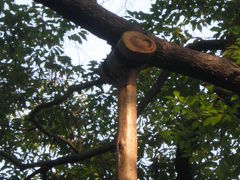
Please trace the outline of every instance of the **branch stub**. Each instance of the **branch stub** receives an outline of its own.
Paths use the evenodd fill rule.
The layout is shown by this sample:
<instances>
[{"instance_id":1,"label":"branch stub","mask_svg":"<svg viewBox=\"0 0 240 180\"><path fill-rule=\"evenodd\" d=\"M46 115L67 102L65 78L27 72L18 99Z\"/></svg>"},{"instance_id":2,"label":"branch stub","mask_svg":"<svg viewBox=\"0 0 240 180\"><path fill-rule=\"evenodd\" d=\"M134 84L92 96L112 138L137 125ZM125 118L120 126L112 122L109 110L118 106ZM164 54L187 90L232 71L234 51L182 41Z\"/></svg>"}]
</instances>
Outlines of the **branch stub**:
<instances>
[{"instance_id":1,"label":"branch stub","mask_svg":"<svg viewBox=\"0 0 240 180\"><path fill-rule=\"evenodd\" d=\"M111 52L108 56L104 63L101 65L100 70L100 75L104 77L109 83L115 84L124 83L124 82L127 78L128 71L133 68L138 68L148 63L148 61L152 56L156 50L156 45L153 39L150 37L140 32L136 31L128 31L123 34L121 38L118 42L116 46Z\"/></svg>"}]
</instances>

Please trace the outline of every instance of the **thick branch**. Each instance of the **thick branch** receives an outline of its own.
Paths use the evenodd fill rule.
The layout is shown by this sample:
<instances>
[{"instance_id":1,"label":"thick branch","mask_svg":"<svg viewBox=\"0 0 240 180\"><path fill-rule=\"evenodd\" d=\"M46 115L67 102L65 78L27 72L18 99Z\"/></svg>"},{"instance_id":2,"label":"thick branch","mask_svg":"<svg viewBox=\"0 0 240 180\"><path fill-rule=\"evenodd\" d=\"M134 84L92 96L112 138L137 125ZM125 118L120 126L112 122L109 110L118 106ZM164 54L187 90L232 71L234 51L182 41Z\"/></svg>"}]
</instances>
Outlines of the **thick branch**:
<instances>
[{"instance_id":1,"label":"thick branch","mask_svg":"<svg viewBox=\"0 0 240 180\"><path fill-rule=\"evenodd\" d=\"M161 72L158 78L158 79L152 87L146 94L146 95L138 105L137 109L138 117L142 112L147 106L155 97L161 90L168 76L172 75L171 74L169 71L165 70ZM187 45L187 48L193 49L199 51L203 51L207 50L211 49L212 50L216 50L216 46L219 50L220 49L224 48L226 41L222 40L203 40L205 41L200 41L192 43ZM206 48L207 46L207 49Z\"/></svg>"},{"instance_id":2,"label":"thick branch","mask_svg":"<svg viewBox=\"0 0 240 180\"><path fill-rule=\"evenodd\" d=\"M129 23L124 19L116 15L105 9L92 0L38 0L34 1L41 3L46 6L57 12L57 13L61 15L65 18L72 21L86 29L97 36L107 41L109 44L114 45L120 38L123 33L130 30L140 30L141 28Z\"/></svg>"},{"instance_id":3,"label":"thick branch","mask_svg":"<svg viewBox=\"0 0 240 180\"><path fill-rule=\"evenodd\" d=\"M238 94L240 94L240 67L228 59L222 58L186 48L181 47L167 42L163 40L156 38L157 47L157 51L155 55L152 60L153 65L164 69L168 69L175 72L185 75L203 80L209 82L213 84L233 91Z\"/></svg>"},{"instance_id":4,"label":"thick branch","mask_svg":"<svg viewBox=\"0 0 240 180\"><path fill-rule=\"evenodd\" d=\"M62 136L54 134L49 131L45 129L39 124L37 119L37 115L41 110L52 107L52 106L57 105L65 101L72 93L76 91L80 91L87 88L94 86L100 85L104 82L100 79L98 80L92 81L85 83L77 85L74 85L70 87L69 88L63 95L57 98L50 102L44 103L41 104L35 107L29 115L29 119L35 126L37 128L43 133L49 137L55 140L57 140L66 144L75 152L78 153L78 151L72 143L72 142L65 139Z\"/></svg>"},{"instance_id":5,"label":"thick branch","mask_svg":"<svg viewBox=\"0 0 240 180\"><path fill-rule=\"evenodd\" d=\"M239 88L240 90L240 67L227 59L221 58L192 50L175 45L161 39L155 38L157 46L157 51L152 60L152 65L165 69L168 69L175 72L197 78L214 84L215 85L231 90L240 95ZM56 11L64 17L80 25L101 38L107 40L110 44L114 44L121 36L125 31L134 30L141 30L138 25L134 25L120 17L117 16L101 7L92 1L86 0L58 0L56 5L56 1L50 0L36 0L39 2L47 6Z\"/></svg>"},{"instance_id":6,"label":"thick branch","mask_svg":"<svg viewBox=\"0 0 240 180\"><path fill-rule=\"evenodd\" d=\"M201 41L196 41L186 46L188 48L195 50L207 51L210 50L224 50L226 46L227 42L226 40L199 40Z\"/></svg>"}]
</instances>

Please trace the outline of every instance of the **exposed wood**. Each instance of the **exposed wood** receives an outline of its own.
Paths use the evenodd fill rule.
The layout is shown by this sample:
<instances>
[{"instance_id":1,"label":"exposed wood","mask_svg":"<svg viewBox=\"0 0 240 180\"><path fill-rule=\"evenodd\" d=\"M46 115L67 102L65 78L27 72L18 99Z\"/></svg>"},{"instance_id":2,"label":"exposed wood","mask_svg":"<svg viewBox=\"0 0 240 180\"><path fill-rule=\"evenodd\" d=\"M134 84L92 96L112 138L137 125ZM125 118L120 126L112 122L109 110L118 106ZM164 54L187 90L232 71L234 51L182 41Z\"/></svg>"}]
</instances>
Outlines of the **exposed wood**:
<instances>
[{"instance_id":1,"label":"exposed wood","mask_svg":"<svg viewBox=\"0 0 240 180\"><path fill-rule=\"evenodd\" d=\"M153 58L153 65L179 73L200 79L214 84L215 85L234 91L236 93L240 94L240 67L226 59L202 53L175 45L156 37L155 41L157 45L157 52ZM51 0L35 0L47 6L56 11L64 17L72 21L108 42L109 44L114 45L125 31L135 30L142 31L138 24L133 24L122 18L108 11L90 0L59 0L55 1Z\"/></svg>"},{"instance_id":2,"label":"exposed wood","mask_svg":"<svg viewBox=\"0 0 240 180\"><path fill-rule=\"evenodd\" d=\"M137 160L137 118L136 100L137 86L136 82L137 74L137 70L134 69L129 72L129 74L126 85L120 85L118 88L119 95L118 96L118 138L117 142L118 164L118 180L137 180L137 170L136 166Z\"/></svg>"},{"instance_id":3,"label":"exposed wood","mask_svg":"<svg viewBox=\"0 0 240 180\"><path fill-rule=\"evenodd\" d=\"M118 86L120 84L125 84L125 82L128 78L128 73L129 69L136 68L138 68L143 65L151 59L156 50L156 45L152 38L140 32L136 31L128 31L123 34L123 35L119 41L118 41L117 45L111 52L108 56L106 60L103 64L100 69L100 73L103 78L108 82L114 84Z\"/></svg>"},{"instance_id":4,"label":"exposed wood","mask_svg":"<svg viewBox=\"0 0 240 180\"><path fill-rule=\"evenodd\" d=\"M134 63L142 63L140 62L146 63L156 51L156 45L152 38L140 32L136 31L128 31L124 33L121 39L118 43L118 46L120 50L120 52L130 60L134 61Z\"/></svg>"},{"instance_id":5,"label":"exposed wood","mask_svg":"<svg viewBox=\"0 0 240 180\"><path fill-rule=\"evenodd\" d=\"M100 68L101 75L109 81L116 85L118 88L118 134L117 143L118 165L118 180L136 180L137 178L137 167L136 169L137 161L137 109L136 105L137 87L137 75L138 69L142 64L149 60L156 50L156 45L152 38L142 33L135 31L129 31L124 33L120 40L118 42L116 47L112 51L103 64Z\"/></svg>"}]
</instances>

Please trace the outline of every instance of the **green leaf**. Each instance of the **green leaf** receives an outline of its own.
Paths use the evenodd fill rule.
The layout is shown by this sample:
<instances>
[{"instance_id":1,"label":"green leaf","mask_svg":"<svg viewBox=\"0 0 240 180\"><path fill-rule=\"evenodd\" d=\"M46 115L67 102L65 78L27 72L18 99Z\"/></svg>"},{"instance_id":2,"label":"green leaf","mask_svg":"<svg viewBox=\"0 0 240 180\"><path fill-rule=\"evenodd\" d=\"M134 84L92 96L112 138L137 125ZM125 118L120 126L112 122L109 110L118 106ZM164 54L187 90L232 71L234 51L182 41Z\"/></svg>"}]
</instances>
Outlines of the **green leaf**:
<instances>
[{"instance_id":1,"label":"green leaf","mask_svg":"<svg viewBox=\"0 0 240 180\"><path fill-rule=\"evenodd\" d=\"M222 118L222 114L219 114L213 117L209 117L205 119L203 125L205 126L212 125L213 126L220 122Z\"/></svg>"}]
</instances>

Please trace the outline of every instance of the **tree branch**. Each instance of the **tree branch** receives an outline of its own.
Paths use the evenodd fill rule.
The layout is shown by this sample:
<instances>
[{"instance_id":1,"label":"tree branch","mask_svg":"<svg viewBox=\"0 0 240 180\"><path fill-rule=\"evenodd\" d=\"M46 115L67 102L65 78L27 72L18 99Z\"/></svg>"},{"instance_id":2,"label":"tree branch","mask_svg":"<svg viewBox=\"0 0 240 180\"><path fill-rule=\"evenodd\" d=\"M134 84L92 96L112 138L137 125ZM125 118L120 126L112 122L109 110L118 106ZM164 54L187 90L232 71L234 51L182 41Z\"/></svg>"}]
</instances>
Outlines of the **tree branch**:
<instances>
[{"instance_id":1,"label":"tree branch","mask_svg":"<svg viewBox=\"0 0 240 180\"><path fill-rule=\"evenodd\" d=\"M168 76L172 75L171 74L169 71L165 70L163 70L160 74L158 78L158 79L153 86L146 94L146 95L140 103L139 103L137 111L138 115L138 117L147 106L155 97L161 90L161 89L165 82ZM222 49L225 47L226 43L226 41L224 40L204 40L202 41L194 42L186 46L187 48L194 49L198 51L213 50Z\"/></svg>"},{"instance_id":2,"label":"tree branch","mask_svg":"<svg viewBox=\"0 0 240 180\"><path fill-rule=\"evenodd\" d=\"M147 106L161 90L162 86L163 86L167 78L170 74L170 72L166 70L163 70L160 74L157 80L150 90L146 93L146 95L138 105L137 110L137 115L139 116Z\"/></svg>"},{"instance_id":3,"label":"tree branch","mask_svg":"<svg viewBox=\"0 0 240 180\"><path fill-rule=\"evenodd\" d=\"M154 39L157 45L157 50L151 61L146 62L146 64L150 64L154 66L169 70L192 77L200 79L235 92L235 93L240 94L240 67L229 60L215 56L181 47L156 37ZM65 18L66 18L85 28L94 34L112 44L116 43L121 36L125 31L136 30L143 31L138 24L133 24L122 18L108 11L92 1L86 0L57 0L58 5L56 7L56 1L50 0L35 0L54 10Z\"/></svg>"},{"instance_id":4,"label":"tree branch","mask_svg":"<svg viewBox=\"0 0 240 180\"><path fill-rule=\"evenodd\" d=\"M50 169L53 167L64 164L70 163L74 163L82 161L90 158L101 154L110 151L115 150L115 143L112 142L104 145L103 145L100 147L92 149L86 152L84 152L74 155L63 157L58 158L54 160L45 161L41 161L36 163L28 164L24 165L27 167L25 168L43 167Z\"/></svg>"},{"instance_id":5,"label":"tree branch","mask_svg":"<svg viewBox=\"0 0 240 180\"><path fill-rule=\"evenodd\" d=\"M227 40L199 40L201 41L196 41L192 43L187 45L186 47L194 50L208 51L209 50L224 50L227 44Z\"/></svg>"},{"instance_id":6,"label":"tree branch","mask_svg":"<svg viewBox=\"0 0 240 180\"><path fill-rule=\"evenodd\" d=\"M56 0L58 1L50 0L34 0L50 8L67 19L81 26L100 38L105 39L109 44L114 45L120 38L123 33L130 30L141 30L140 26L129 23L129 22L105 9L93 1L87 0ZM56 7L56 1L58 5ZM101 18L98 17L101 16Z\"/></svg>"},{"instance_id":7,"label":"tree branch","mask_svg":"<svg viewBox=\"0 0 240 180\"><path fill-rule=\"evenodd\" d=\"M0 156L4 157L7 161L11 162L13 165L17 166L20 170L24 170L26 169L40 167L40 169L39 169L33 173L35 175L42 172L43 168L46 171L56 166L71 163L76 163L93 157L107 152L115 150L116 147L115 142L111 142L107 144L105 144L97 148L92 149L86 152L84 152L77 154L69 156L61 157L54 160L42 161L34 163L26 164L24 164L18 159L14 156L8 154L3 151L0 151ZM34 176L29 175L32 177Z\"/></svg>"},{"instance_id":8,"label":"tree branch","mask_svg":"<svg viewBox=\"0 0 240 180\"><path fill-rule=\"evenodd\" d=\"M88 82L82 84L74 85L70 86L68 90L61 96L57 98L50 102L39 104L41 105L36 106L32 112L31 111L30 115L35 115L40 111L42 110L59 104L66 100L72 93L76 91L80 91L84 89L91 88L89 87L97 86L103 84L103 83L102 79L97 79L99 80L96 80Z\"/></svg>"},{"instance_id":9,"label":"tree branch","mask_svg":"<svg viewBox=\"0 0 240 180\"><path fill-rule=\"evenodd\" d=\"M36 175L42 172L42 168L40 168L38 169L26 177L26 180L31 180L31 178L32 178Z\"/></svg>"},{"instance_id":10,"label":"tree branch","mask_svg":"<svg viewBox=\"0 0 240 180\"><path fill-rule=\"evenodd\" d=\"M233 62L225 58L221 58L194 50L188 48L184 48L167 42L163 40L156 38L156 42L158 47L157 51L152 60L153 66L159 67L164 69L168 69L175 72L192 77L206 81L218 86L231 90L240 95L240 67Z\"/></svg>"},{"instance_id":11,"label":"tree branch","mask_svg":"<svg viewBox=\"0 0 240 180\"><path fill-rule=\"evenodd\" d=\"M70 86L68 90L61 96L57 98L50 102L44 103L41 104L37 106L31 111L29 115L29 119L34 125L37 128L43 133L49 137L53 139L64 143L68 145L74 152L78 153L78 151L72 143L72 142L65 139L61 136L60 135L56 135L43 128L38 122L37 117L37 115L41 110L52 107L52 106L57 105L65 101L72 93L76 91L80 91L84 89L103 84L103 82L101 79L97 79L99 80L92 81L85 83L77 85L74 85Z\"/></svg>"},{"instance_id":12,"label":"tree branch","mask_svg":"<svg viewBox=\"0 0 240 180\"><path fill-rule=\"evenodd\" d=\"M24 164L22 164L20 160L16 157L13 155L8 154L4 151L0 151L0 156L5 158L5 161L6 159L9 163L10 162L16 166L21 170L23 170L25 168Z\"/></svg>"}]
</instances>

